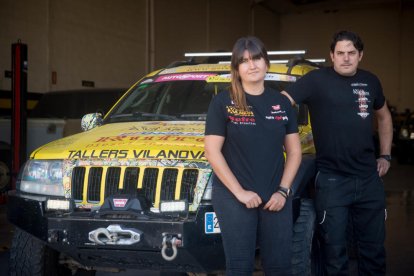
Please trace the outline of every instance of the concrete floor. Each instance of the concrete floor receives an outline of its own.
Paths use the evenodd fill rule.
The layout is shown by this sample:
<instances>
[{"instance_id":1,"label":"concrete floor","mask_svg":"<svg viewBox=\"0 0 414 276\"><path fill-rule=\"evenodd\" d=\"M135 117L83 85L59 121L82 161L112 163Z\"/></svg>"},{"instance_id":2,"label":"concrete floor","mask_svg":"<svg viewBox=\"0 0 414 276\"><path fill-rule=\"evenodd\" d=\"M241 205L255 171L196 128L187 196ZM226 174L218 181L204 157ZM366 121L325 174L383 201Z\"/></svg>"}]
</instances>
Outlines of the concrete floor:
<instances>
[{"instance_id":1,"label":"concrete floor","mask_svg":"<svg viewBox=\"0 0 414 276\"><path fill-rule=\"evenodd\" d=\"M413 275L414 271L414 165L400 165L393 161L391 169L384 179L387 198L387 208L388 212L387 223L387 237L386 241L387 257L387 275L398 276L409 275ZM0 276L7 275L8 249L10 248L11 238L13 231L13 227L6 221L6 205L2 204L0 207ZM115 275L119 276L134 275L142 275L147 276L158 275L160 273L144 271L132 270L116 274L100 272L96 275L101 276Z\"/></svg>"}]
</instances>

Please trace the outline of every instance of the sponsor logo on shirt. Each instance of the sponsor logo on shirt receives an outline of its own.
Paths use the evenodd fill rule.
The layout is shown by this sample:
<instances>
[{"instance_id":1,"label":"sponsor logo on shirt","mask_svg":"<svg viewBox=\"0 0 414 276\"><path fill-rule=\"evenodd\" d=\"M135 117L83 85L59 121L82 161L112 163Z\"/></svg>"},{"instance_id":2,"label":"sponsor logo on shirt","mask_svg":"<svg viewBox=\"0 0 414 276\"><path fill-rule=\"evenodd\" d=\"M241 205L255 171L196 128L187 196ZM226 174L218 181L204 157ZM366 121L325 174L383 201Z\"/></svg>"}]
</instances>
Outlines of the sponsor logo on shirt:
<instances>
[{"instance_id":1,"label":"sponsor logo on shirt","mask_svg":"<svg viewBox=\"0 0 414 276\"><path fill-rule=\"evenodd\" d=\"M359 88L354 88L352 93L358 96L357 102L358 106L358 110L357 114L362 118L364 119L368 117L370 114L368 111L368 107L369 107L368 103L370 102L369 98L368 98L370 94L369 92ZM361 83L356 83L359 85L353 84L350 85L353 86L362 86Z\"/></svg>"},{"instance_id":2,"label":"sponsor logo on shirt","mask_svg":"<svg viewBox=\"0 0 414 276\"><path fill-rule=\"evenodd\" d=\"M253 112L249 110L249 111L240 110L234 106L226 106L227 111L229 115L228 114L228 118L233 124L240 125L256 125L256 121ZM286 111L282 110L280 105L272 105L270 111L270 115L265 116L266 121L267 120L286 121L290 120L286 114ZM249 108L251 108L250 105Z\"/></svg>"},{"instance_id":3,"label":"sponsor logo on shirt","mask_svg":"<svg viewBox=\"0 0 414 276\"><path fill-rule=\"evenodd\" d=\"M282 120L286 121L284 120L288 121L288 116L266 116L265 118L269 120L275 120L279 121Z\"/></svg>"},{"instance_id":4,"label":"sponsor logo on shirt","mask_svg":"<svg viewBox=\"0 0 414 276\"><path fill-rule=\"evenodd\" d=\"M256 125L254 114L251 110L247 111L241 110L237 108L234 106L226 106L227 111L229 115L228 116L229 120L234 124L239 125ZM250 105L249 108L251 108Z\"/></svg>"},{"instance_id":5,"label":"sponsor logo on shirt","mask_svg":"<svg viewBox=\"0 0 414 276\"><path fill-rule=\"evenodd\" d=\"M364 87L368 86L368 84L364 83L351 83L351 86L354 87Z\"/></svg>"},{"instance_id":6,"label":"sponsor logo on shirt","mask_svg":"<svg viewBox=\"0 0 414 276\"><path fill-rule=\"evenodd\" d=\"M280 120L288 121L288 116L286 116L286 111L282 110L280 105L273 105L271 108L270 114L272 115L264 117L268 120L273 120L282 121ZM273 115L275 114L280 114L278 115Z\"/></svg>"}]
</instances>

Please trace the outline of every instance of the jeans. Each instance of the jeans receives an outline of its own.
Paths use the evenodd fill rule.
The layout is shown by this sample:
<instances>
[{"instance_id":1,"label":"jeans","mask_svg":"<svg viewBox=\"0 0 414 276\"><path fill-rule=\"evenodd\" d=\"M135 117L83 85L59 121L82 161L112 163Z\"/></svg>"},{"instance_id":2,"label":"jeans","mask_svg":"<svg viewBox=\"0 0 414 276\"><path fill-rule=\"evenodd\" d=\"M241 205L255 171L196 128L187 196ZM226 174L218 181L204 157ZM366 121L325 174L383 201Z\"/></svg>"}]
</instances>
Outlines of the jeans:
<instances>
[{"instance_id":1,"label":"jeans","mask_svg":"<svg viewBox=\"0 0 414 276\"><path fill-rule=\"evenodd\" d=\"M348 222L352 223L353 237L357 247L358 261L358 269L359 275L385 275L386 268L384 240L385 242L385 195L382 181L377 173L365 178L355 177L348 177L336 174L320 172L317 176L315 184L316 186L316 206L318 230L320 236L322 240L322 252L324 256L325 272L326 275L348 275L347 236L347 232Z\"/></svg>"},{"instance_id":2,"label":"jeans","mask_svg":"<svg viewBox=\"0 0 414 276\"><path fill-rule=\"evenodd\" d=\"M290 197L286 202L284 208L278 212L263 210L264 203L257 208L247 209L244 204L240 203L230 191L222 185L218 184L213 186L213 205L219 222L226 259L226 276L237 276L252 275L254 267L255 257L255 252L258 244L260 251L263 269L266 276L271 275L291 275L291 261L292 231L292 203Z\"/></svg>"}]
</instances>

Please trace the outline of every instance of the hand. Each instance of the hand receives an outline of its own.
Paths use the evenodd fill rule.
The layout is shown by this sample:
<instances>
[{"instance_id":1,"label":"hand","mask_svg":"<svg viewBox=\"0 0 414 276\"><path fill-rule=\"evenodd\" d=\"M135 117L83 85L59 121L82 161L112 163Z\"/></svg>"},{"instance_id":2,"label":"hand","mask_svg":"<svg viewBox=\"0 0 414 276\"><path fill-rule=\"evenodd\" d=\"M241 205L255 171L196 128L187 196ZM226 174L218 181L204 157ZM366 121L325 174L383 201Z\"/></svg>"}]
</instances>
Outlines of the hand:
<instances>
[{"instance_id":1,"label":"hand","mask_svg":"<svg viewBox=\"0 0 414 276\"><path fill-rule=\"evenodd\" d=\"M275 192L271 197L269 201L266 204L263 209L267 209L270 211L278 211L282 210L286 202L286 198L282 196L279 192Z\"/></svg>"},{"instance_id":2,"label":"hand","mask_svg":"<svg viewBox=\"0 0 414 276\"><path fill-rule=\"evenodd\" d=\"M390 167L390 162L386 160L383 158L378 158L377 161L377 170L379 174L380 177L384 176L388 171Z\"/></svg>"},{"instance_id":3,"label":"hand","mask_svg":"<svg viewBox=\"0 0 414 276\"><path fill-rule=\"evenodd\" d=\"M246 190L243 190L242 192L237 195L236 196L239 201L244 204L248 208L257 208L262 202L261 197L260 199L259 195L254 192Z\"/></svg>"}]
</instances>

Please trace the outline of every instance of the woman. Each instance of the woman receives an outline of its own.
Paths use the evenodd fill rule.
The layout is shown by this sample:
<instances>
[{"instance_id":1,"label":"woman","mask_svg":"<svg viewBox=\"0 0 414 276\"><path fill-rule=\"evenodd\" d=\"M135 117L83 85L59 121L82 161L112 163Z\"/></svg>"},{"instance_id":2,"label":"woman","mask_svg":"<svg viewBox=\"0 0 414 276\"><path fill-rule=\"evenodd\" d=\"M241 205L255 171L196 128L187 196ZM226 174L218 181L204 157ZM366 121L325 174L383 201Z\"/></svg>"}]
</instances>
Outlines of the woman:
<instances>
[{"instance_id":1,"label":"woman","mask_svg":"<svg viewBox=\"0 0 414 276\"><path fill-rule=\"evenodd\" d=\"M291 275L292 211L290 193L290 187L301 161L301 150L295 113L288 99L276 91L264 86L265 75L270 65L266 50L262 42L257 37L246 37L238 40L234 45L231 62L231 71L232 81L230 91L223 91L213 98L208 111L205 134L205 154L214 171L213 188L213 204L220 226L226 258L227 275L251 275L254 267L256 240L260 248L263 269L266 275ZM284 159L283 148L286 152L286 163Z\"/></svg>"}]
</instances>

